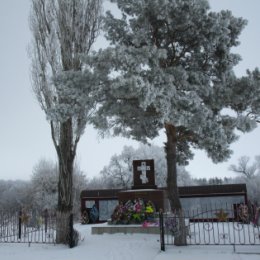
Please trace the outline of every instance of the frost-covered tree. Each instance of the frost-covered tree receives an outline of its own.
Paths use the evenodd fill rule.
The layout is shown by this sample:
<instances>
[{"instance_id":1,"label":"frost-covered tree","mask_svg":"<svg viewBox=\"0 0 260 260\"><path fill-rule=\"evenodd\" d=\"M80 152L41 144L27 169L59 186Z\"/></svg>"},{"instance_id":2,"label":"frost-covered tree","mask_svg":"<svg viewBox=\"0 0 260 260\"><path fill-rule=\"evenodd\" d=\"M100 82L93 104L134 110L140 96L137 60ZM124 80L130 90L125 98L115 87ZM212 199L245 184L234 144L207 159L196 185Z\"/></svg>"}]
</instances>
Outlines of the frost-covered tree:
<instances>
[{"instance_id":1,"label":"frost-covered tree","mask_svg":"<svg viewBox=\"0 0 260 260\"><path fill-rule=\"evenodd\" d=\"M22 208L23 207L30 207L32 202L32 193L31 186L29 181L23 181L19 180L11 181L0 180L0 211L3 212L16 212Z\"/></svg>"},{"instance_id":2,"label":"frost-covered tree","mask_svg":"<svg viewBox=\"0 0 260 260\"><path fill-rule=\"evenodd\" d=\"M193 179L190 173L186 170L184 166L177 166L177 183L178 187L183 186L191 186L196 185L196 183ZM166 176L167 178L167 175Z\"/></svg>"},{"instance_id":3,"label":"frost-covered tree","mask_svg":"<svg viewBox=\"0 0 260 260\"><path fill-rule=\"evenodd\" d=\"M236 165L233 164L228 169L238 174L238 177L234 178L232 182L238 183L242 183L240 182L246 183L247 187L248 198L249 198L251 202L255 203L260 206L260 192L259 188L260 182L260 157L258 156L255 157L255 161L252 163L250 163L250 158L247 156L243 156L238 159L238 164Z\"/></svg>"},{"instance_id":4,"label":"frost-covered tree","mask_svg":"<svg viewBox=\"0 0 260 260\"><path fill-rule=\"evenodd\" d=\"M73 204L72 191L72 187L73 165L76 154L77 145L79 141L94 105L95 100L90 93L92 89L92 76L91 72L87 73L87 65L82 63L81 54L88 54L97 36L100 24L101 0L32 0L30 19L30 26L32 33L31 55L32 63L32 80L34 92L41 107L45 113L50 124L52 139L57 153L59 173L58 186L58 217L57 240L58 243L66 243L69 225L68 218L72 211Z\"/></svg>"},{"instance_id":5,"label":"frost-covered tree","mask_svg":"<svg viewBox=\"0 0 260 260\"><path fill-rule=\"evenodd\" d=\"M113 155L110 160L109 165L104 167L100 173L101 177L101 178L106 187L111 188L122 188L124 189L131 188L132 184L132 180L133 176L132 171L132 162L134 157L135 151L133 147L128 146L124 146L123 149L122 153L118 155Z\"/></svg>"},{"instance_id":6,"label":"frost-covered tree","mask_svg":"<svg viewBox=\"0 0 260 260\"><path fill-rule=\"evenodd\" d=\"M73 183L73 214L79 219L81 216L81 210L80 212L81 204L80 195L82 190L85 190L87 187L87 181L86 176L82 170L80 168L78 161L76 160L74 164Z\"/></svg>"},{"instance_id":7,"label":"frost-covered tree","mask_svg":"<svg viewBox=\"0 0 260 260\"><path fill-rule=\"evenodd\" d=\"M237 112L238 114L255 121L256 123L260 123L260 73L258 68L254 69L256 70L251 71L247 70L246 75L240 78L233 78L230 82L230 90L232 94L232 98L229 100L230 106L233 110ZM243 124L245 128L248 124Z\"/></svg>"},{"instance_id":8,"label":"frost-covered tree","mask_svg":"<svg viewBox=\"0 0 260 260\"><path fill-rule=\"evenodd\" d=\"M136 149L130 146L124 146L122 152L118 155L116 154L112 156L110 160L109 165L104 167L100 173L105 182L107 187L112 188L120 187L121 188L130 188L133 184L133 160L150 159L155 159L155 174L156 184L160 186L166 186L160 184L165 183L166 172L165 165L165 158L161 158L162 150L160 147L151 145L152 146L141 145Z\"/></svg>"},{"instance_id":9,"label":"frost-covered tree","mask_svg":"<svg viewBox=\"0 0 260 260\"><path fill-rule=\"evenodd\" d=\"M259 171L257 162L252 163L254 164L249 165L250 158L247 156L241 156L238 161L238 165L233 165L235 164L230 165L229 169L234 172L238 173L238 174L243 176L247 179L251 179L255 176L258 169Z\"/></svg>"},{"instance_id":10,"label":"frost-covered tree","mask_svg":"<svg viewBox=\"0 0 260 260\"><path fill-rule=\"evenodd\" d=\"M167 168L164 150L163 148L155 145L148 145L140 144L140 146L136 149L130 146L124 146L122 152L118 155L116 154L112 156L110 160L109 165L105 166L100 173L102 181L102 187L111 188L130 188L133 184L133 160L153 159L155 164L155 184L159 187L166 187L167 172ZM177 177L178 186L186 186L194 184L190 175L185 169L185 167L177 165L178 171L178 179Z\"/></svg>"},{"instance_id":11,"label":"frost-covered tree","mask_svg":"<svg viewBox=\"0 0 260 260\"><path fill-rule=\"evenodd\" d=\"M87 189L104 189L109 188L112 186L108 186L106 180L105 181L102 177L98 176L96 176L89 179L88 180L87 185Z\"/></svg>"},{"instance_id":12,"label":"frost-covered tree","mask_svg":"<svg viewBox=\"0 0 260 260\"><path fill-rule=\"evenodd\" d=\"M214 178L209 178L208 180L208 184L211 185L219 185L223 184L224 181L222 179L217 177L212 177Z\"/></svg>"},{"instance_id":13,"label":"frost-covered tree","mask_svg":"<svg viewBox=\"0 0 260 260\"><path fill-rule=\"evenodd\" d=\"M39 210L50 209L54 209L57 207L58 183L58 173L57 164L49 160L44 159L40 159L38 163L34 166L31 179L31 188L34 195L32 199L34 208Z\"/></svg>"},{"instance_id":14,"label":"frost-covered tree","mask_svg":"<svg viewBox=\"0 0 260 260\"><path fill-rule=\"evenodd\" d=\"M113 129L115 134L121 133L139 140L155 136L160 129L164 128L167 136L165 147L167 162L167 182L169 198L172 210L181 209L177 186L177 162L185 165L192 156L191 147L206 150L207 154L215 162L223 161L230 156L231 152L228 146L238 138L234 132L236 128L245 131L251 130L255 126L255 122L241 113L237 116L226 113L224 108L231 108L232 94L235 90L233 67L238 64L240 57L230 51L239 44L238 37L247 22L243 19L234 17L230 11L210 12L208 0L174 0L170 1L160 0L153 1L147 0L134 1L124 0L114 0L123 16L116 18L109 11L105 18L105 35L111 45L107 50L99 51L95 70L100 73L99 84L103 84L103 102L100 106L100 116L104 119L97 122L97 127ZM184 230L175 240L176 245L187 244Z\"/></svg>"}]
</instances>

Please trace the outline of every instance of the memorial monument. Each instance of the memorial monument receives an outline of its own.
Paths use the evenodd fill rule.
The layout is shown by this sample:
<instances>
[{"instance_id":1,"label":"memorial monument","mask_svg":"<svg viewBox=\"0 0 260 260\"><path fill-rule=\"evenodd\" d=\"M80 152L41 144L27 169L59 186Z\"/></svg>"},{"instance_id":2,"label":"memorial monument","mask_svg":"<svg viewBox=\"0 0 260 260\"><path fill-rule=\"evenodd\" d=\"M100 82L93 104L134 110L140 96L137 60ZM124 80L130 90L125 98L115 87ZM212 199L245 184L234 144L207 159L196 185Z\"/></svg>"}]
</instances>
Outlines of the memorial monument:
<instances>
[{"instance_id":1,"label":"memorial monument","mask_svg":"<svg viewBox=\"0 0 260 260\"><path fill-rule=\"evenodd\" d=\"M119 203L125 203L130 200L141 199L148 201L152 201L155 206L156 210L163 209L163 211L166 207L166 203L167 199L166 200L165 190L157 189L157 186L155 184L154 160L133 160L133 185L131 190L123 190L118 192L118 197Z\"/></svg>"},{"instance_id":2,"label":"memorial monument","mask_svg":"<svg viewBox=\"0 0 260 260\"><path fill-rule=\"evenodd\" d=\"M85 223L94 222L104 222L111 218L111 214L118 205L123 205L129 201L142 201L145 203L151 202L157 212L161 209L165 212L169 210L169 205L167 195L167 188L157 188L155 181L155 172L154 161L145 159L146 160L133 160L133 184L132 188L128 190L122 189L109 189L87 190L83 190L81 193L81 212L84 219L85 216ZM214 205L219 205L224 203L230 205L230 207L247 203L247 192L245 184L227 184L225 185L190 186L178 188L183 209L192 211L205 208L210 208ZM98 214L96 221L93 219L93 208L97 210ZM137 206L140 203L136 203Z\"/></svg>"}]
</instances>

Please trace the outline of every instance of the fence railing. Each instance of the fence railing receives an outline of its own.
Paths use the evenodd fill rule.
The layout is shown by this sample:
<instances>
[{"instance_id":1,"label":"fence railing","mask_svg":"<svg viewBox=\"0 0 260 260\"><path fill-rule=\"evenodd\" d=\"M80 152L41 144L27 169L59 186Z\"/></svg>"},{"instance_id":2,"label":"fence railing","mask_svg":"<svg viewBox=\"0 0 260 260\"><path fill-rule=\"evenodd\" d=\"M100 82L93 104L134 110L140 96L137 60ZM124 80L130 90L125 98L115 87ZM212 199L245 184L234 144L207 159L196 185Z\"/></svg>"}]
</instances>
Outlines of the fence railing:
<instances>
[{"instance_id":1,"label":"fence railing","mask_svg":"<svg viewBox=\"0 0 260 260\"><path fill-rule=\"evenodd\" d=\"M260 245L260 229L258 224L251 217L246 208L240 207L219 207L217 208L204 208L204 210L183 211L183 214L177 214L178 212L167 214L160 214L160 223L161 245L162 251L165 245L174 245L174 238L179 235L181 231L180 228L180 222L185 223L185 228L186 240L188 245ZM180 219L180 215L184 217Z\"/></svg>"},{"instance_id":2,"label":"fence railing","mask_svg":"<svg viewBox=\"0 0 260 260\"><path fill-rule=\"evenodd\" d=\"M56 217L54 212L49 211L45 210L41 212L36 210L19 210L21 211L5 212L0 212L0 243L56 243Z\"/></svg>"}]
</instances>

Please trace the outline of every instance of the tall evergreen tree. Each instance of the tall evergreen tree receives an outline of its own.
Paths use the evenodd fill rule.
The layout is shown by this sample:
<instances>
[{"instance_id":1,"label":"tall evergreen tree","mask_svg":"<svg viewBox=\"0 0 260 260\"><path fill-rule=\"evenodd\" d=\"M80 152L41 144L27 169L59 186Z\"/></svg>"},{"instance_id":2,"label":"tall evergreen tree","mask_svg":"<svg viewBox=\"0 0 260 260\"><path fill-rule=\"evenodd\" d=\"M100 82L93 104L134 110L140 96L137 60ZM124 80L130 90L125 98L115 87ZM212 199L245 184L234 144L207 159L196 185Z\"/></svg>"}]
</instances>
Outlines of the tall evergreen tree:
<instances>
[{"instance_id":1,"label":"tall evergreen tree","mask_svg":"<svg viewBox=\"0 0 260 260\"><path fill-rule=\"evenodd\" d=\"M181 205L178 193L176 163L185 164L192 158L191 148L204 149L214 162L219 162L229 158L231 151L228 146L237 139L235 129L249 131L255 127L255 122L241 113L233 116L224 109L231 108L232 94L235 88L233 67L239 62L240 56L232 53L231 49L239 44L238 37L247 22L243 19L234 17L230 11L210 12L208 0L141 0L137 1L121 0L114 0L121 13L121 18L116 18L109 11L104 19L105 25L105 35L110 44L109 48L99 51L94 59L95 69L99 76L99 84L102 85L100 96L99 119L96 123L97 128L108 128L113 129L115 135L119 133L141 140L156 136L159 130L164 128L167 136L165 147L167 162L167 180L169 199L173 211L177 210L181 216ZM185 231L175 238L175 245L186 245ZM180 222L181 227L185 224Z\"/></svg>"}]
</instances>

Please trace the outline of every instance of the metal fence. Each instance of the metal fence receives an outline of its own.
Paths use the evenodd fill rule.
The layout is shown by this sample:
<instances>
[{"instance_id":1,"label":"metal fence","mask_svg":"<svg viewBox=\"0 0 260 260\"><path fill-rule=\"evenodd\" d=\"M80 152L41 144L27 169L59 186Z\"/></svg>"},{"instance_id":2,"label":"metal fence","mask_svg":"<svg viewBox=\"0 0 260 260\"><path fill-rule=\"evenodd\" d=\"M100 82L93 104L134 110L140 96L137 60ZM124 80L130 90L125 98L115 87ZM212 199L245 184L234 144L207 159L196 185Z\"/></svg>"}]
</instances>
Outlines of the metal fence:
<instances>
[{"instance_id":1,"label":"metal fence","mask_svg":"<svg viewBox=\"0 0 260 260\"><path fill-rule=\"evenodd\" d=\"M56 243L56 216L54 212L49 211L45 210L41 212L36 210L19 210L21 211L4 212L0 212L0 243L52 243L52 244Z\"/></svg>"},{"instance_id":2,"label":"metal fence","mask_svg":"<svg viewBox=\"0 0 260 260\"><path fill-rule=\"evenodd\" d=\"M252 213L251 217L247 208L243 205L240 207L229 207L205 208L203 212L199 210L193 211L183 211L183 220L185 224L185 229L187 245L260 245L260 231L259 222L255 221ZM161 249L164 251L165 245L174 245L174 238L181 232L180 228L180 214L160 214Z\"/></svg>"}]
</instances>

